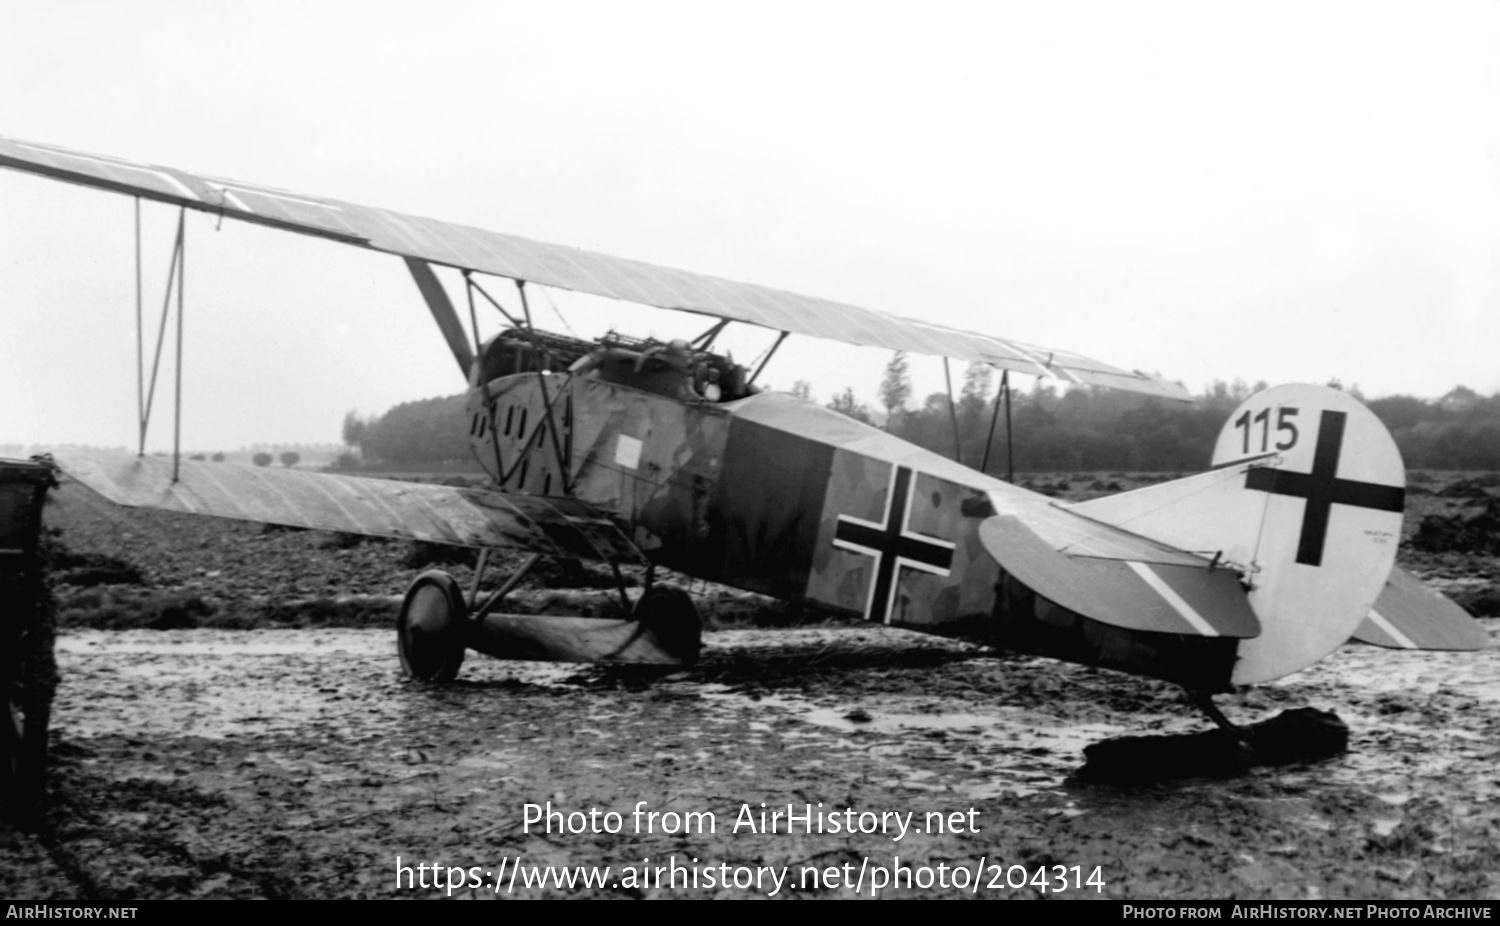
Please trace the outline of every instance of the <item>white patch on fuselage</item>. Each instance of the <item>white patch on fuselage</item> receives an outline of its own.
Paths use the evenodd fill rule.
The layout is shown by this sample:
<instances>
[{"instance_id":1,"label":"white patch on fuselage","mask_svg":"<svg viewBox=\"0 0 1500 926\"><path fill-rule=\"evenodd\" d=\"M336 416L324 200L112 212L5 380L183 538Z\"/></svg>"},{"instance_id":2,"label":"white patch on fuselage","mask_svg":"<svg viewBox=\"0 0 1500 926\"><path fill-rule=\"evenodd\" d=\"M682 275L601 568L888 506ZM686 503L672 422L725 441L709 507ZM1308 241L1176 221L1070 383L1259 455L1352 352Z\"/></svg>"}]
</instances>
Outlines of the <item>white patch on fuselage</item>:
<instances>
[{"instance_id":1,"label":"white patch on fuselage","mask_svg":"<svg viewBox=\"0 0 1500 926\"><path fill-rule=\"evenodd\" d=\"M623 468L634 470L639 466L643 445L641 440L622 434L618 436L614 457L615 463Z\"/></svg>"}]
</instances>

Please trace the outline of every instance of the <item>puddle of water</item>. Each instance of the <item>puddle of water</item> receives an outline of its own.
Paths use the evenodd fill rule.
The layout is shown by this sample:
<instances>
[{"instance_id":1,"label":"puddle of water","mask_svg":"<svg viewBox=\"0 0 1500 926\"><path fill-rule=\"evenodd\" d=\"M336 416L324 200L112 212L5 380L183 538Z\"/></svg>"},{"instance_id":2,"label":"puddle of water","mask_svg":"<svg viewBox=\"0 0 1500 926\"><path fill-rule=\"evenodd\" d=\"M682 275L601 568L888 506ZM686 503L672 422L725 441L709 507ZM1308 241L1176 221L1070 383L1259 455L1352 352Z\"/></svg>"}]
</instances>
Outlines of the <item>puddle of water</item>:
<instances>
[{"instance_id":1,"label":"puddle of water","mask_svg":"<svg viewBox=\"0 0 1500 926\"><path fill-rule=\"evenodd\" d=\"M1363 693L1393 693L1423 698L1440 693L1491 702L1500 701L1500 659L1496 659L1494 651L1500 643L1500 622L1486 627L1490 640L1488 649L1476 652L1400 651L1365 645L1351 645L1340 648L1325 660L1308 669L1269 684L1294 688L1309 685L1330 685Z\"/></svg>"},{"instance_id":2,"label":"puddle of water","mask_svg":"<svg viewBox=\"0 0 1500 926\"><path fill-rule=\"evenodd\" d=\"M105 649L114 654L126 655L209 656L222 657L308 655L325 655L333 653L377 654L373 640L334 640L313 638L297 639L273 639L251 638L246 633L246 640L139 639L112 641L96 638L92 632L86 636L70 634L58 637L57 647L58 653L94 655ZM394 654L394 645L387 634L382 632L378 655ZM154 636L164 636L163 632L154 632Z\"/></svg>"},{"instance_id":3,"label":"puddle of water","mask_svg":"<svg viewBox=\"0 0 1500 926\"><path fill-rule=\"evenodd\" d=\"M422 691L402 686L392 633L387 630L278 630L239 632L212 630L160 631L81 631L61 634L57 646L62 678L53 723L71 736L142 735L194 736L212 739L306 730L310 725L348 738L373 733L409 719L414 710L431 710ZM478 685L517 681L536 686L571 686L582 667L569 664L475 659L460 677Z\"/></svg>"},{"instance_id":4,"label":"puddle of water","mask_svg":"<svg viewBox=\"0 0 1500 926\"><path fill-rule=\"evenodd\" d=\"M822 705L792 694L751 695L720 685L702 685L698 689L702 697L758 713L773 712L801 722L847 735L831 744L833 748L857 749L886 761L899 760L916 749L950 753L949 774L939 776L931 769L907 765L902 776L889 783L918 790L955 790L972 799L1020 797L1059 789L1065 779L1081 765L1084 746L1128 732L1121 726L1099 723L1046 726L1034 714L1018 708L998 708L992 713L926 711L871 711L861 704ZM960 757L959 752L977 750L984 756L980 762ZM862 734L880 737L876 743L862 738ZM755 721L756 728L769 728L765 721ZM938 777L939 785L925 784L932 777ZM830 747L826 738L819 738L819 745ZM789 731L783 735L790 739L799 735ZM940 732L943 738L927 735Z\"/></svg>"},{"instance_id":5,"label":"puddle of water","mask_svg":"<svg viewBox=\"0 0 1500 926\"><path fill-rule=\"evenodd\" d=\"M802 713L800 719L810 723L848 732L865 731L892 733L908 730L968 730L976 733L995 722L995 718L972 714L868 714L861 708L813 708ZM851 715L860 718L851 720Z\"/></svg>"},{"instance_id":6,"label":"puddle of water","mask_svg":"<svg viewBox=\"0 0 1500 926\"><path fill-rule=\"evenodd\" d=\"M1403 818L1397 817L1378 817L1370 820L1371 831L1378 837L1384 837L1389 836L1400 824Z\"/></svg>"},{"instance_id":7,"label":"puddle of water","mask_svg":"<svg viewBox=\"0 0 1500 926\"><path fill-rule=\"evenodd\" d=\"M521 765L523 757L518 751L497 749L469 755L458 760L455 764L460 767L472 768L484 770L503 769L513 769Z\"/></svg>"}]
</instances>

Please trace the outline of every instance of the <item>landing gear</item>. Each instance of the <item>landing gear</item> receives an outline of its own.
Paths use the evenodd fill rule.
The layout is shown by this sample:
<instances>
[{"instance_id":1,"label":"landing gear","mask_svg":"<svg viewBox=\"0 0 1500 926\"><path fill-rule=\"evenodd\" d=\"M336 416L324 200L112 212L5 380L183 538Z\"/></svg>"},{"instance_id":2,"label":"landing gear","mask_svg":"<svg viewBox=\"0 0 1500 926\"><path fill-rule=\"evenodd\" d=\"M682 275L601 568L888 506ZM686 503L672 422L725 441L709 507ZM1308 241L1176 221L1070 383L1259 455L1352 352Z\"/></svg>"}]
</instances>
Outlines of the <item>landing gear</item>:
<instances>
[{"instance_id":1,"label":"landing gear","mask_svg":"<svg viewBox=\"0 0 1500 926\"><path fill-rule=\"evenodd\" d=\"M1082 780L1116 784L1136 784L1188 777L1229 777L1243 774L1253 767L1317 761L1347 752L1349 729L1334 713L1310 708L1286 710L1274 717L1244 727L1232 723L1213 703L1207 691L1188 689L1189 697L1219 728L1190 734L1115 737L1084 748L1086 763L1077 773Z\"/></svg>"},{"instance_id":2,"label":"landing gear","mask_svg":"<svg viewBox=\"0 0 1500 926\"><path fill-rule=\"evenodd\" d=\"M447 682L455 678L462 664L466 650L464 636L465 625L469 620L467 604L456 580L446 572L434 570L420 574L407 590L398 618L398 651L403 671L407 677L424 682Z\"/></svg>"},{"instance_id":3,"label":"landing gear","mask_svg":"<svg viewBox=\"0 0 1500 926\"><path fill-rule=\"evenodd\" d=\"M1349 728L1334 712L1310 708L1287 709L1275 716L1247 726L1233 724L1213 703L1208 692L1191 690L1189 694L1194 702L1220 729L1201 736L1218 737L1226 750L1233 750L1237 761L1248 767L1254 765L1277 765L1300 761L1313 761L1342 754L1348 750Z\"/></svg>"},{"instance_id":4,"label":"landing gear","mask_svg":"<svg viewBox=\"0 0 1500 926\"><path fill-rule=\"evenodd\" d=\"M1205 691L1198 689L1188 689L1188 694L1193 703L1209 717L1220 730L1243 742L1247 740L1248 736L1247 731L1230 721L1227 717L1212 701L1212 695Z\"/></svg>"},{"instance_id":5,"label":"landing gear","mask_svg":"<svg viewBox=\"0 0 1500 926\"><path fill-rule=\"evenodd\" d=\"M456 677L468 648L501 659L604 663L622 665L688 666L696 662L701 650L702 627L699 612L687 592L675 587L650 585L632 605L627 594L625 580L616 569L622 612L630 618L497 613L504 600L540 557L531 556L497 589L480 602L479 587L488 558L481 555L468 599L450 574L436 570L424 572L413 581L403 601L397 623L398 652L404 676L423 682L448 682Z\"/></svg>"}]
</instances>

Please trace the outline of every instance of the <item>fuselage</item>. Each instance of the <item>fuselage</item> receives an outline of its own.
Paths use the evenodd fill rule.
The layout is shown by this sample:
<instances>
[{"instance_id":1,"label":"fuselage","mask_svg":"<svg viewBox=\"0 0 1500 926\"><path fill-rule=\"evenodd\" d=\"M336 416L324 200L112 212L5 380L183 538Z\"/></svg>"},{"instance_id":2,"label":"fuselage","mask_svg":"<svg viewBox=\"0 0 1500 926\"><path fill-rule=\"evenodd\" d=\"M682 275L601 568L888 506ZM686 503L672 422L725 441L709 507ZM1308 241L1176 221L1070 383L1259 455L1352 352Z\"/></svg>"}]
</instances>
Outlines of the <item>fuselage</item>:
<instances>
[{"instance_id":1,"label":"fuselage","mask_svg":"<svg viewBox=\"0 0 1500 926\"><path fill-rule=\"evenodd\" d=\"M476 452L505 489L561 495L565 477L554 461L562 450L571 494L616 517L654 562L696 577L898 625L933 625L986 616L992 611L996 568L978 541L978 522L995 513L995 494L1019 504L1048 501L794 395L766 392L728 403L687 402L610 383L553 374L540 381L535 373L493 381L499 433L470 435ZM560 447L546 434L548 397ZM483 418L481 396L473 397L469 410Z\"/></svg>"},{"instance_id":2,"label":"fuselage","mask_svg":"<svg viewBox=\"0 0 1500 926\"><path fill-rule=\"evenodd\" d=\"M797 396L766 392L718 404L576 375L524 373L497 378L469 398L471 447L502 489L552 495L571 494L616 518L654 563L699 578L896 626L955 636L1219 688L1233 656L1233 640L1132 632L1079 617L1020 586L1002 569L980 538L980 524L996 515L1051 507L1053 500L988 476Z\"/></svg>"}]
</instances>

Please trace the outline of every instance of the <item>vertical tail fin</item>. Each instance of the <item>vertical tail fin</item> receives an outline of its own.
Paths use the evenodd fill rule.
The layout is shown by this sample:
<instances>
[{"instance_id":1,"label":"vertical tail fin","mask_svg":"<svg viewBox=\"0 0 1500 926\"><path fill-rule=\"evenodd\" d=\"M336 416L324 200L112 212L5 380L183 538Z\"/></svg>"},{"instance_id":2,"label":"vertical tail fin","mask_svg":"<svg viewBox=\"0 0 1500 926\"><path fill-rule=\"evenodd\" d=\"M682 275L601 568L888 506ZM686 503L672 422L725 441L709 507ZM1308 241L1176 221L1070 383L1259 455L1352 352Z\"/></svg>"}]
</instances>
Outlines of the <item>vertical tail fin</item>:
<instances>
[{"instance_id":1,"label":"vertical tail fin","mask_svg":"<svg viewBox=\"0 0 1500 926\"><path fill-rule=\"evenodd\" d=\"M1079 513L1183 549L1208 555L1241 572L1250 603L1263 627L1260 637L1241 641L1232 681L1238 685L1267 681L1309 666L1349 639L1370 612L1393 567L1402 523L1405 471L1395 443L1379 420L1357 400L1333 388L1285 384L1254 395L1233 412L1216 442L1211 472L1074 506Z\"/></svg>"}]
</instances>

